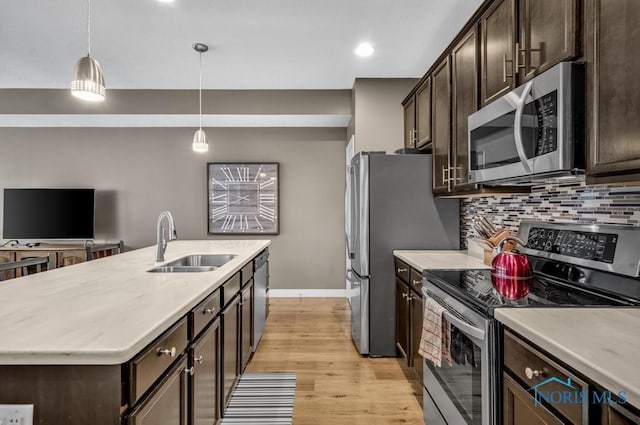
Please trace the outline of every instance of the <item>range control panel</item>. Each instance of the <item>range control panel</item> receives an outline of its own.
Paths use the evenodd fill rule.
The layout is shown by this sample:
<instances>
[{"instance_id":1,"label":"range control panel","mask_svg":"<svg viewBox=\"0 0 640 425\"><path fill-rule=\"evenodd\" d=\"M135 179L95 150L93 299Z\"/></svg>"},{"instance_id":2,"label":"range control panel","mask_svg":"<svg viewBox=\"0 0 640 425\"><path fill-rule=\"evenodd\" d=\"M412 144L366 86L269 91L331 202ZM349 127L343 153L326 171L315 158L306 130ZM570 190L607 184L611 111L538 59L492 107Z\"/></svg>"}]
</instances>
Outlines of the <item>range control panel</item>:
<instances>
[{"instance_id":1,"label":"range control panel","mask_svg":"<svg viewBox=\"0 0 640 425\"><path fill-rule=\"evenodd\" d=\"M582 259L607 263L613 263L619 235L610 233L594 233L579 231L559 229L552 229L537 227L531 227L529 231L527 240L528 248L551 253L555 253Z\"/></svg>"}]
</instances>

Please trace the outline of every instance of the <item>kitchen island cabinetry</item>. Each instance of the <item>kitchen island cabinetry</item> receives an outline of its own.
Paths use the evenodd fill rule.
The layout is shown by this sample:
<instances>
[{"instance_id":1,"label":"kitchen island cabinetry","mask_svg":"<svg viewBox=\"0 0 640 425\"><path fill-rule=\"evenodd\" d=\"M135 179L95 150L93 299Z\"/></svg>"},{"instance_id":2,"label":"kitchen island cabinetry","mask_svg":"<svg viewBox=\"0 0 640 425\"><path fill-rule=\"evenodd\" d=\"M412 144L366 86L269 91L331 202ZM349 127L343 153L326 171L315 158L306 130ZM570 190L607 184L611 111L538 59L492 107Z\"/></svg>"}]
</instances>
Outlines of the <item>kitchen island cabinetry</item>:
<instances>
[{"instance_id":1,"label":"kitchen island cabinetry","mask_svg":"<svg viewBox=\"0 0 640 425\"><path fill-rule=\"evenodd\" d=\"M245 282L245 315L251 317L253 313L252 286L253 260L269 245L269 241L177 241L168 245L168 261L194 253L233 254L235 258L213 271L201 273L147 273L154 265L154 248L133 251L86 264L20 278L20 283L0 286L0 296L31 301L29 305L9 306L2 312L12 318L7 331L0 330L0 375L4 384L0 388L0 404L34 404L34 423L77 425L90 423L94 425L211 425L219 420L228 396L244 366L240 368L241 282ZM44 300L37 296L43 286L56 289ZM226 359L234 366L229 373L221 367ZM232 354L226 357L227 348Z\"/></svg>"}]
</instances>

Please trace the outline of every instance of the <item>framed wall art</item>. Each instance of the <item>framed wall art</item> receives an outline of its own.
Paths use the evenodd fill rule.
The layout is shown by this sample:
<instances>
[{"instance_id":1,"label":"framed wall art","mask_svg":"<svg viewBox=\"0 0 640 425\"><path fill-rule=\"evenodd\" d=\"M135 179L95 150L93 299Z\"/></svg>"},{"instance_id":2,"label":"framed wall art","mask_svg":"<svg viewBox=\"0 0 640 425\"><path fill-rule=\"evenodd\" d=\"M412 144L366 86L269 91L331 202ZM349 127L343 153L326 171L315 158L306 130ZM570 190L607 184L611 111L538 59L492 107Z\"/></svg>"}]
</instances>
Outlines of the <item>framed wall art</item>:
<instances>
[{"instance_id":1,"label":"framed wall art","mask_svg":"<svg viewBox=\"0 0 640 425\"><path fill-rule=\"evenodd\" d=\"M279 234L279 163L208 163L208 234Z\"/></svg>"}]
</instances>

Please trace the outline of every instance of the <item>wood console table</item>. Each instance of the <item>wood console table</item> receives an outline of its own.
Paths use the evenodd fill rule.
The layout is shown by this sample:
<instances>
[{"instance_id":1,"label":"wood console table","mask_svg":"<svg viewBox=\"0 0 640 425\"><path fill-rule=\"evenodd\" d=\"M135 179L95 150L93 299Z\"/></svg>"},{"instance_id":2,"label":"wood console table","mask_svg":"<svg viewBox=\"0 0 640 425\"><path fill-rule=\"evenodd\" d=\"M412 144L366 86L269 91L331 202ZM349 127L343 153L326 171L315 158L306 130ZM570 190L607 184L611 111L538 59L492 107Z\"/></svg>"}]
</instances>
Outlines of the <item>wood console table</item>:
<instances>
[{"instance_id":1,"label":"wood console table","mask_svg":"<svg viewBox=\"0 0 640 425\"><path fill-rule=\"evenodd\" d=\"M87 261L86 250L84 244L66 245L42 244L32 248L24 246L12 246L0 247L0 263L7 262L17 261L28 258L47 256L50 252L56 255L56 267L63 267Z\"/></svg>"}]
</instances>

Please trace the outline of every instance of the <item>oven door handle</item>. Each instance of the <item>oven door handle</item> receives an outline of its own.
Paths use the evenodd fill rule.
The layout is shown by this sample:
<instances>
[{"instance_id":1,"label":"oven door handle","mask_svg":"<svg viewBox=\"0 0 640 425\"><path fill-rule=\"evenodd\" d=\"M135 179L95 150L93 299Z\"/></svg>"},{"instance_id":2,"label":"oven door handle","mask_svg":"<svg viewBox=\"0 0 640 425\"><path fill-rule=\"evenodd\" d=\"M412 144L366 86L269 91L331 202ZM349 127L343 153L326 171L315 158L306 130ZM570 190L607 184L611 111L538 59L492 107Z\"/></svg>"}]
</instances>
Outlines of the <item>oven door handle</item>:
<instances>
[{"instance_id":1,"label":"oven door handle","mask_svg":"<svg viewBox=\"0 0 640 425\"><path fill-rule=\"evenodd\" d=\"M514 133L515 145L519 159L527 173L531 174L532 171L525 153L523 144L522 133L522 120L527 98L532 90L532 82L528 82L525 86L523 92L518 101L516 108L514 124Z\"/></svg>"},{"instance_id":2,"label":"oven door handle","mask_svg":"<svg viewBox=\"0 0 640 425\"><path fill-rule=\"evenodd\" d=\"M480 341L483 341L485 337L485 330L478 328L463 321L454 315L450 313L446 310L443 311L443 316L450 324L454 326L467 335Z\"/></svg>"}]
</instances>

